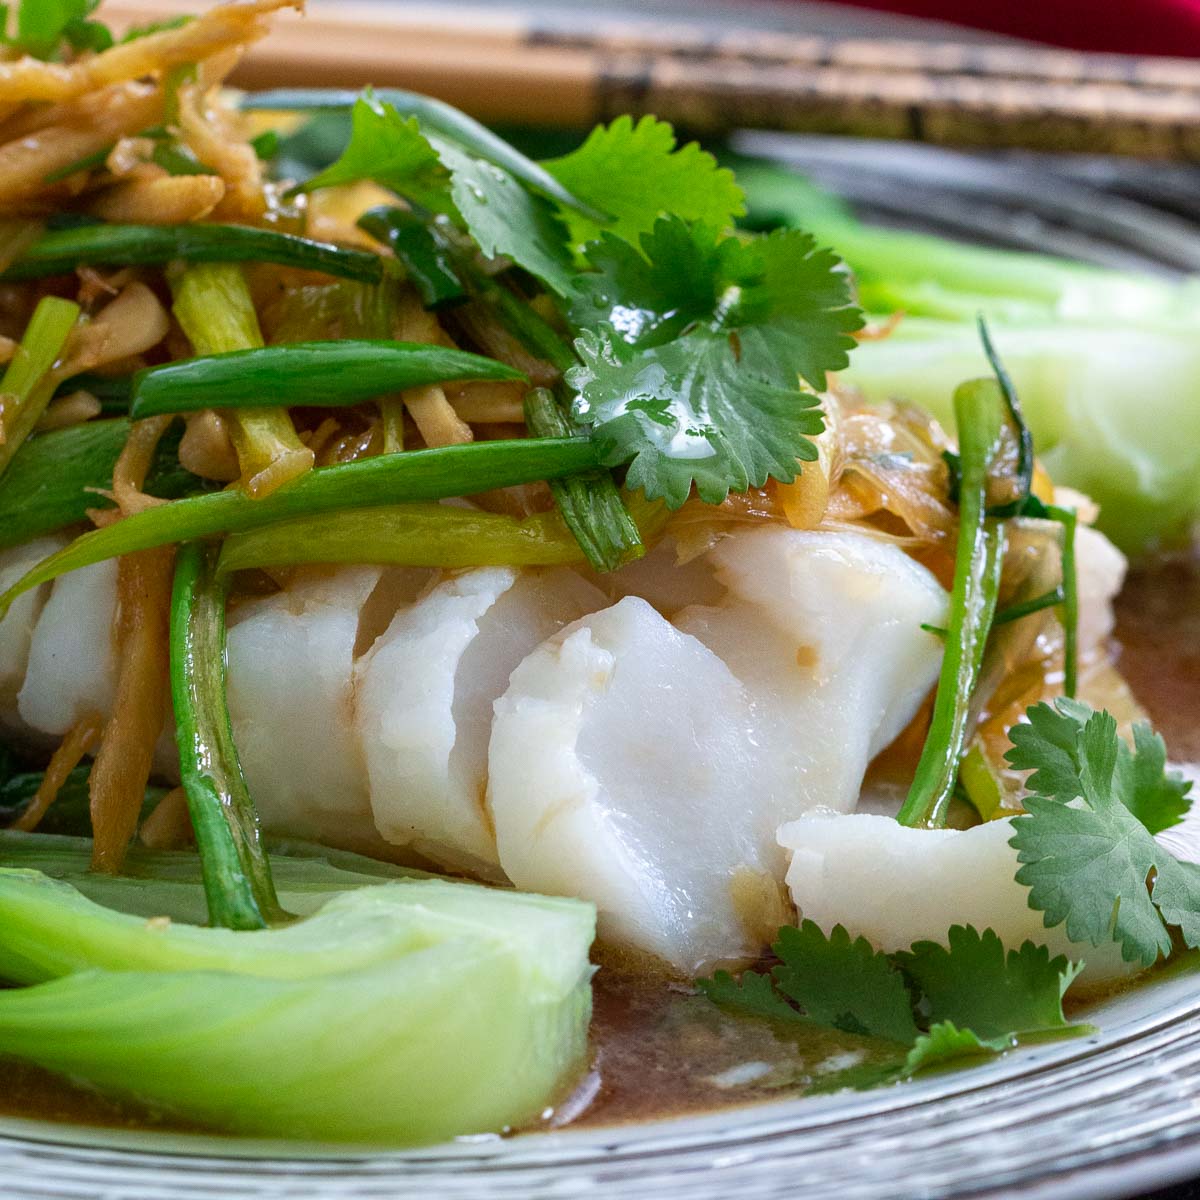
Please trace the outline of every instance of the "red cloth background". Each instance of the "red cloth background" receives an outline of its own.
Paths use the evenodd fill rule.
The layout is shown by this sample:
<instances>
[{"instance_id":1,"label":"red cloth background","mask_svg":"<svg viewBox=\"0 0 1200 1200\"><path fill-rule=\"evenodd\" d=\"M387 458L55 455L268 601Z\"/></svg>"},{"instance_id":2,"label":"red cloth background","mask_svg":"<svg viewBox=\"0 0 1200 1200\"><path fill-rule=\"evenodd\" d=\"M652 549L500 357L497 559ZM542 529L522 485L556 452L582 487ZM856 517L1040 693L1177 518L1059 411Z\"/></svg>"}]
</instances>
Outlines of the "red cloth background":
<instances>
[{"instance_id":1,"label":"red cloth background","mask_svg":"<svg viewBox=\"0 0 1200 1200\"><path fill-rule=\"evenodd\" d=\"M1075 49L1127 53L1200 57L1200 0L847 0L856 6L941 20Z\"/></svg>"}]
</instances>

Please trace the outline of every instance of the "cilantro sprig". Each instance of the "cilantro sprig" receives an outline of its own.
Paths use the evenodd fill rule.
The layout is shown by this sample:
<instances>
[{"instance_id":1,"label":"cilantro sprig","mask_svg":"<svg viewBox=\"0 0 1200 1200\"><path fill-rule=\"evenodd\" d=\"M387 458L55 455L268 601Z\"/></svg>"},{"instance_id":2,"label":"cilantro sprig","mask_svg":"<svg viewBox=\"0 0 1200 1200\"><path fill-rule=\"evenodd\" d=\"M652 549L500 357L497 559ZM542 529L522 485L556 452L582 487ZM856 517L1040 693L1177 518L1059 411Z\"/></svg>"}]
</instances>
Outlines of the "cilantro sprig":
<instances>
[{"instance_id":1,"label":"cilantro sprig","mask_svg":"<svg viewBox=\"0 0 1200 1200\"><path fill-rule=\"evenodd\" d=\"M713 227L672 216L660 218L636 247L608 234L584 252L594 271L577 279L570 317L583 330L575 345L583 364L567 377L578 393L575 415L591 425L611 464L630 462L628 484L680 507L694 485L703 501L719 504L729 492L763 485L769 477L791 482L800 463L818 458L811 438L823 429L817 396L800 388L801 378L817 391L825 388L827 373L847 366L852 334L863 322L837 258L801 232L787 231L748 241L722 235Z\"/></svg>"},{"instance_id":2,"label":"cilantro sprig","mask_svg":"<svg viewBox=\"0 0 1200 1200\"><path fill-rule=\"evenodd\" d=\"M561 297L569 296L576 271L575 248L607 229L621 237L636 237L665 212L726 225L743 211L742 196L731 175L694 144L678 149L671 126L647 117L634 125L627 117L594 131L585 143L570 154L540 166L532 163L517 176L508 157L482 153L480 145L435 130L415 116L405 116L368 88L353 105L351 136L339 160L303 184L304 191L370 178L433 211L456 218L486 257L507 256Z\"/></svg>"},{"instance_id":3,"label":"cilantro sprig","mask_svg":"<svg viewBox=\"0 0 1200 1200\"><path fill-rule=\"evenodd\" d=\"M569 191L611 219L600 223L568 207L560 210L574 247L581 250L605 231L631 243L652 229L659 216L666 214L724 229L745 212L744 196L731 171L718 166L715 159L693 142L679 148L671 125L647 114L636 121L626 114L606 126L597 126L580 147L566 155L541 165Z\"/></svg>"},{"instance_id":4,"label":"cilantro sprig","mask_svg":"<svg viewBox=\"0 0 1200 1200\"><path fill-rule=\"evenodd\" d=\"M1125 960L1149 965L1172 950L1171 928L1177 928L1188 947L1200 946L1200 866L1179 861L1155 841L1153 834L1176 824L1188 810L1190 783L1166 768L1166 747L1144 722L1135 726L1133 747L1119 738L1115 718L1079 702L1060 697L1053 706L1042 703L1027 710L1028 723L1013 727L1007 761L1017 770L1031 770L1025 815L1014 819L1012 845L1018 852L1017 882L1029 886L1029 905L1043 912L1047 927L1063 923L1071 940L1099 945L1114 940L1120 943Z\"/></svg>"},{"instance_id":5,"label":"cilantro sprig","mask_svg":"<svg viewBox=\"0 0 1200 1200\"><path fill-rule=\"evenodd\" d=\"M718 503L731 491L795 477L799 463L817 458L811 439L823 428L816 397L800 387L824 388L828 372L844 368L861 318L839 259L797 231L750 239L725 235L745 206L733 176L694 143L680 147L670 126L653 118L622 118L596 130L571 154L520 169L477 143L402 113L368 90L354 105L350 140L338 161L303 185L306 190L371 178L464 230L486 258L506 260L537 278L564 307L580 362L567 376L577 393L572 416L604 446L606 465L629 468L627 485L678 508L695 485L702 499Z\"/></svg>"},{"instance_id":6,"label":"cilantro sprig","mask_svg":"<svg viewBox=\"0 0 1200 1200\"><path fill-rule=\"evenodd\" d=\"M745 971L739 979L723 971L696 984L709 999L729 1011L786 1024L814 1023L850 1034L882 1039L896 1048L891 1060L870 1082L904 1078L928 1067L1007 1050L1023 1039L1076 1035L1089 1027L1069 1024L1061 1008L1064 994L1083 966L1031 942L1006 952L996 932L955 925L949 930L947 947L933 941L919 941L907 951L889 955L876 950L863 937L853 938L839 925L827 935L812 921L804 920L799 927L783 927L773 949L780 962L768 972Z\"/></svg>"}]
</instances>

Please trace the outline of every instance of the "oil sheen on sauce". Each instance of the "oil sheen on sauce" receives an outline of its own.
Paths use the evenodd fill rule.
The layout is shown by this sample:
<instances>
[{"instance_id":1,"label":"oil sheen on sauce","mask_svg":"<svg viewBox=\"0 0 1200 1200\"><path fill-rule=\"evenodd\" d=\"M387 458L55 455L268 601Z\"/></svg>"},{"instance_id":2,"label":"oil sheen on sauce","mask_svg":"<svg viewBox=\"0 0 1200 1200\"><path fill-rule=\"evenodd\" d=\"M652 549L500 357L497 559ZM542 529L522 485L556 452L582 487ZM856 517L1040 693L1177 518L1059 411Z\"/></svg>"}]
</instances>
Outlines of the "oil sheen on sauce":
<instances>
[{"instance_id":1,"label":"oil sheen on sauce","mask_svg":"<svg viewBox=\"0 0 1200 1200\"><path fill-rule=\"evenodd\" d=\"M546 1116L548 1125L607 1125L711 1110L829 1087L857 1068L869 1073L876 1050L868 1042L835 1032L806 1030L802 1037L786 1036L760 1022L739 1020L720 1012L679 980L671 979L644 963L601 954L594 987L593 1070L573 1094ZM1132 574L1117 604L1118 666L1164 738L1174 761L1200 763L1200 560L1155 563ZM134 1106L121 1104L20 1064L0 1061L0 1115L123 1128L183 1128Z\"/></svg>"}]
</instances>

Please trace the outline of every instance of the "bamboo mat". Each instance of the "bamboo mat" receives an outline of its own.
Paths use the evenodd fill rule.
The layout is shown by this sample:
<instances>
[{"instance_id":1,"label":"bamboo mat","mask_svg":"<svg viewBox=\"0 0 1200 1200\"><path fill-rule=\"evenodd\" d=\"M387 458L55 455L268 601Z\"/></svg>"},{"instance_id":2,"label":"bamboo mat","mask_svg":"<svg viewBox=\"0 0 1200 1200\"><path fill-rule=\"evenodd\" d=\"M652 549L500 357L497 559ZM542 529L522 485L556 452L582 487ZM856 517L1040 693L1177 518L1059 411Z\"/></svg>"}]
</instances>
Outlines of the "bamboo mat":
<instances>
[{"instance_id":1,"label":"bamboo mat","mask_svg":"<svg viewBox=\"0 0 1200 1200\"><path fill-rule=\"evenodd\" d=\"M701 8L695 20L606 17L598 5L594 20L561 21L543 11L515 8L338 3L312 4L308 16L281 15L272 36L250 52L234 81L245 87L398 85L436 95L487 121L548 125L585 125L626 112L653 112L699 134L751 128L902 139L961 146L1045 149L1200 162L1200 62L1083 54L1011 44L815 36L747 28L705 27ZM195 9L195 0L114 0L104 6L104 16L119 28Z\"/></svg>"}]
</instances>

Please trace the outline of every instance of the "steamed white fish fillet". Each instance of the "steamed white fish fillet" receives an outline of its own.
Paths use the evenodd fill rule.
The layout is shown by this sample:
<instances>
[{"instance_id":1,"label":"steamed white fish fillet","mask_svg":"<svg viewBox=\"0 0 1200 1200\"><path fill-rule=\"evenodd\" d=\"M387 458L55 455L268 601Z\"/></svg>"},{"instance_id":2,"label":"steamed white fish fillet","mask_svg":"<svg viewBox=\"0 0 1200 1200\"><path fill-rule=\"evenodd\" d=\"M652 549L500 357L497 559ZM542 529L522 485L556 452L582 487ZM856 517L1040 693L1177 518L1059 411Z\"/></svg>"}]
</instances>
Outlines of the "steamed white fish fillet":
<instances>
[{"instance_id":1,"label":"steamed white fish fillet","mask_svg":"<svg viewBox=\"0 0 1200 1200\"><path fill-rule=\"evenodd\" d=\"M942 644L919 626L944 620L947 597L930 574L893 547L862 535L770 530L734 533L709 554L726 595L720 606L686 609L672 625L644 601L633 597L586 619L524 661L496 708L490 761L492 802L502 866L518 887L581 896L597 904L606 937L654 953L688 972L755 955L787 912L775 886L784 869L774 837L779 824L819 804L852 808L869 758L910 720L939 671Z\"/></svg>"},{"instance_id":2,"label":"steamed white fish fillet","mask_svg":"<svg viewBox=\"0 0 1200 1200\"><path fill-rule=\"evenodd\" d=\"M379 567L351 567L329 572L300 572L283 592L243 604L231 621L228 636L228 700L235 742L247 782L265 829L354 849L377 849L363 759L354 725L353 667L360 611L381 577Z\"/></svg>"},{"instance_id":3,"label":"steamed white fish fillet","mask_svg":"<svg viewBox=\"0 0 1200 1200\"><path fill-rule=\"evenodd\" d=\"M45 583L24 593L16 599L0 623L0 725L17 723L17 695L25 678L34 629L49 596L52 584ZM0 552L0 592L7 590L39 562L62 547L66 539L45 537Z\"/></svg>"},{"instance_id":4,"label":"steamed white fish fillet","mask_svg":"<svg viewBox=\"0 0 1200 1200\"><path fill-rule=\"evenodd\" d=\"M1018 948L1026 939L1049 946L1052 953L1087 963L1079 982L1094 986L1135 973L1139 967L1123 961L1119 944L1095 946L1070 942L1061 925L1046 929L1041 912L1028 907L1028 889L1014 881L1018 865L1016 851L1007 844L1012 837L1011 820L1003 819L960 830L930 830L907 828L886 815L810 813L780 828L779 843L792 853L786 881L801 917L812 920L827 934L838 923L885 952L907 949L915 941L928 940L946 944L950 925L972 925L978 930L992 928L1008 948Z\"/></svg>"},{"instance_id":5,"label":"steamed white fish fillet","mask_svg":"<svg viewBox=\"0 0 1200 1200\"><path fill-rule=\"evenodd\" d=\"M115 639L118 565L115 558L75 570L56 579L38 619L30 641L27 668L17 705L20 719L37 732L62 736L84 716L95 715L106 719L111 714L116 684L117 662Z\"/></svg>"},{"instance_id":6,"label":"steamed white fish fillet","mask_svg":"<svg viewBox=\"0 0 1200 1200\"><path fill-rule=\"evenodd\" d=\"M894 545L857 533L799 531L773 527L739 533L720 541L708 555L727 594L721 605L687 608L675 619L678 627L702 640L728 664L756 701L761 721L757 734L764 753L774 758L783 779L777 792L762 799L779 823L817 806L848 812L855 806L868 762L906 727L936 681L942 657L942 640L920 628L923 624L944 625L949 598L932 574Z\"/></svg>"},{"instance_id":7,"label":"steamed white fish fillet","mask_svg":"<svg viewBox=\"0 0 1200 1200\"><path fill-rule=\"evenodd\" d=\"M433 861L490 878L501 878L490 814L486 802L488 742L493 701L506 689L510 674L530 650L571 621L605 603L603 595L575 572L562 568L535 570L483 568L448 577L398 613L356 668L357 730L364 752L374 821L381 835L392 844L410 846Z\"/></svg>"},{"instance_id":8,"label":"steamed white fish fillet","mask_svg":"<svg viewBox=\"0 0 1200 1200\"><path fill-rule=\"evenodd\" d=\"M581 620L535 650L514 670L508 691L496 702L490 753L490 794L501 864L517 888L587 898L598 905L602 937L656 954L685 973L757 954L763 933L740 899L774 891L776 916L783 911L776 886L779 853L771 843L771 824L763 819L755 715L744 688L719 658L694 638L678 631L645 601L633 596Z\"/></svg>"}]
</instances>

